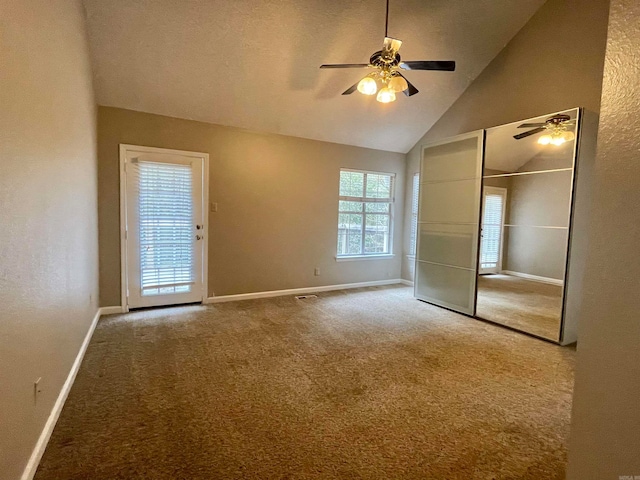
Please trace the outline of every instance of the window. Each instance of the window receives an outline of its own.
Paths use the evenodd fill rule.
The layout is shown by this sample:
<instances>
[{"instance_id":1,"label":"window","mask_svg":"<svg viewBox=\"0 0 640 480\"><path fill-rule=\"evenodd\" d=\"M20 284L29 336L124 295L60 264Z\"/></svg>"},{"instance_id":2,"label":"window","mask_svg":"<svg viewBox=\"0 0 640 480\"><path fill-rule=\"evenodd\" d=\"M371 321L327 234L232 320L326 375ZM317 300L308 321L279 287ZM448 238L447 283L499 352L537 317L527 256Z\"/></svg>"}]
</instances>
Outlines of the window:
<instances>
[{"instance_id":1,"label":"window","mask_svg":"<svg viewBox=\"0 0 640 480\"><path fill-rule=\"evenodd\" d=\"M417 243L418 219L419 186L419 175L417 172L413 177L412 199L411 216L411 221L410 246L409 255L414 256L416 255Z\"/></svg>"},{"instance_id":2,"label":"window","mask_svg":"<svg viewBox=\"0 0 640 480\"><path fill-rule=\"evenodd\" d=\"M341 257L391 254L392 208L393 200L394 174L358 171L342 169L340 173L338 234L337 256Z\"/></svg>"}]
</instances>

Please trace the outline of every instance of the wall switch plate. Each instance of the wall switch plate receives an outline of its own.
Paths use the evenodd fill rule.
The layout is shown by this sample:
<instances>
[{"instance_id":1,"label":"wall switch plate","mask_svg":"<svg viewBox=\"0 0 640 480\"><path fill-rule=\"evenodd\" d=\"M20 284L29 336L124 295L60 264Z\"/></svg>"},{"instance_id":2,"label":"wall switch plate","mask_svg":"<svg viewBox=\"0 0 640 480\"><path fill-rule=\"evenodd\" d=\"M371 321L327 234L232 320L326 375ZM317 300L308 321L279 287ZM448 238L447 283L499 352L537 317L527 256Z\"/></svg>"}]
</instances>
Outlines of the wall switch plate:
<instances>
[{"instance_id":1,"label":"wall switch plate","mask_svg":"<svg viewBox=\"0 0 640 480\"><path fill-rule=\"evenodd\" d=\"M316 276L320 276L320 268L318 267L317 266L314 270L314 275Z\"/></svg>"},{"instance_id":2,"label":"wall switch plate","mask_svg":"<svg viewBox=\"0 0 640 480\"><path fill-rule=\"evenodd\" d=\"M218 211L218 203L216 202L211 202L210 205L210 212L215 213Z\"/></svg>"}]
</instances>

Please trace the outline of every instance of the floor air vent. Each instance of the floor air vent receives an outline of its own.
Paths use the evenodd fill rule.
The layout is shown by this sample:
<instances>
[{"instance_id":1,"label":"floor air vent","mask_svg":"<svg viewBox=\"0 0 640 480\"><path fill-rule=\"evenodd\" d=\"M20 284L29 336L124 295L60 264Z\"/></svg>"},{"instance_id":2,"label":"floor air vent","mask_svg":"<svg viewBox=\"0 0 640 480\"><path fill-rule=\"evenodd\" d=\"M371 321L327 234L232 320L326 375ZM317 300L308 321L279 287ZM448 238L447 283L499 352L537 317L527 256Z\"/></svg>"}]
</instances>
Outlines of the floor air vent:
<instances>
[{"instance_id":1,"label":"floor air vent","mask_svg":"<svg viewBox=\"0 0 640 480\"><path fill-rule=\"evenodd\" d=\"M300 295L295 297L296 299L301 300L318 298L317 295L313 294L309 295Z\"/></svg>"}]
</instances>

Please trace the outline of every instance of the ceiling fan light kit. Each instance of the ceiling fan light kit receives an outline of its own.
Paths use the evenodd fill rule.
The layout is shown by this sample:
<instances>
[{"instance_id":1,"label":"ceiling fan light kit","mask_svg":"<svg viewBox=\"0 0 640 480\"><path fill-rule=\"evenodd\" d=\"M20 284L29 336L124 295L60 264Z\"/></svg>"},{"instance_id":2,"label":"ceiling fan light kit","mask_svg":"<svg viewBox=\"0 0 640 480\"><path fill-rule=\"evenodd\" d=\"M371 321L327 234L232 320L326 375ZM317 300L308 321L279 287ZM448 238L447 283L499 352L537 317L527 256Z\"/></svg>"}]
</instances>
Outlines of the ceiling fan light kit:
<instances>
[{"instance_id":1,"label":"ceiling fan light kit","mask_svg":"<svg viewBox=\"0 0 640 480\"><path fill-rule=\"evenodd\" d=\"M559 129L547 134L543 135L538 139L538 143L542 145L548 145L550 144L558 146L570 141L575 138L575 133L565 130Z\"/></svg>"},{"instance_id":2,"label":"ceiling fan light kit","mask_svg":"<svg viewBox=\"0 0 640 480\"><path fill-rule=\"evenodd\" d=\"M366 76L357 83L345 91L342 95L350 95L356 90L365 95L376 95L377 102L388 103L396 101L396 93L403 92L407 98L418 93L418 89L409 82L399 70L420 70L455 71L455 61L411 61L403 62L398 52L403 42L388 36L389 0L387 0L386 5L385 38L382 50L376 52L371 56L368 64L324 64L319 68L364 68L375 69L375 71Z\"/></svg>"}]
</instances>

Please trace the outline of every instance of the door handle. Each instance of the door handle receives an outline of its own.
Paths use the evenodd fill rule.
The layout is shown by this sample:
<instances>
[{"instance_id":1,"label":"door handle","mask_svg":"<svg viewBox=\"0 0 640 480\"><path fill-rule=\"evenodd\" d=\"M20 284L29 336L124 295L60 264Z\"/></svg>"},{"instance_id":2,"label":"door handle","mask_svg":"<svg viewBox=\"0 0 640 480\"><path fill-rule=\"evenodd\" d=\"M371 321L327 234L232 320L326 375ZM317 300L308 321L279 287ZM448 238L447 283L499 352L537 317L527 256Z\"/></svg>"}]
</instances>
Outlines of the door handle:
<instances>
[{"instance_id":1,"label":"door handle","mask_svg":"<svg viewBox=\"0 0 640 480\"><path fill-rule=\"evenodd\" d=\"M204 236L196 235L196 240L198 240L198 241L202 239L203 237Z\"/></svg>"}]
</instances>

